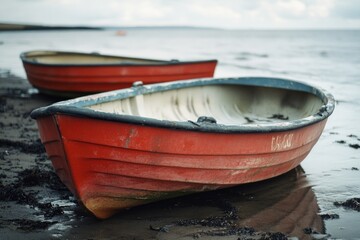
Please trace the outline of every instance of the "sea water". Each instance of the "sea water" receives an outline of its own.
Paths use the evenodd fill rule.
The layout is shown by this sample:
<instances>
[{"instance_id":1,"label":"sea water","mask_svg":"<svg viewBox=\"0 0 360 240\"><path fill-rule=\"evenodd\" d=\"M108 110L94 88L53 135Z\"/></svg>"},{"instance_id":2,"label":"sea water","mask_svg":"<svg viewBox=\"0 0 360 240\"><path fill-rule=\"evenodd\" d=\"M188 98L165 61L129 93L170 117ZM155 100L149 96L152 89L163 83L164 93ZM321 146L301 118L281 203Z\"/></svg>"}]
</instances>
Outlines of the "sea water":
<instances>
[{"instance_id":1,"label":"sea water","mask_svg":"<svg viewBox=\"0 0 360 240\"><path fill-rule=\"evenodd\" d=\"M324 220L326 232L335 238L353 238L360 237L360 213L355 211L334 206L334 201L344 201L349 198L360 197L360 171L355 169L360 169L360 149L352 148L349 144L360 145L360 31L351 30L343 31L277 31L203 29L189 28L127 28L125 37L116 35L116 30L88 31L38 31L0 32L0 68L8 70L14 74L26 78L19 56L20 52L35 50L54 50L88 52L135 57L168 60L172 59L185 60L217 59L219 61L214 77L265 76L287 78L306 82L320 87L332 93L336 100L336 107L319 141L301 165L315 194L321 213L339 214L340 219Z\"/></svg>"}]
</instances>

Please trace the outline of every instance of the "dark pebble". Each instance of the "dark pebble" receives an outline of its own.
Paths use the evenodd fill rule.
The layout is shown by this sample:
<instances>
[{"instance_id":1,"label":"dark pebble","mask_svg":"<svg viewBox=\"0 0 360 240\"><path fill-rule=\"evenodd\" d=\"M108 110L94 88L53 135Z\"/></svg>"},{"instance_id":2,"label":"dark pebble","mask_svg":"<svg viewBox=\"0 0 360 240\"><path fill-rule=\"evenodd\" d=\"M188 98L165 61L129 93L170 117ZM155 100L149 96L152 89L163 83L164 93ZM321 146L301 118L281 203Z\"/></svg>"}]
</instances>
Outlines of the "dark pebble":
<instances>
[{"instance_id":1,"label":"dark pebble","mask_svg":"<svg viewBox=\"0 0 360 240\"><path fill-rule=\"evenodd\" d=\"M334 205L337 206L343 206L343 207L352 209L360 212L360 198L352 198L350 199L349 199L344 202L334 202Z\"/></svg>"},{"instance_id":2,"label":"dark pebble","mask_svg":"<svg viewBox=\"0 0 360 240\"><path fill-rule=\"evenodd\" d=\"M358 144L349 144L350 147L355 149L359 149L360 147L360 145Z\"/></svg>"},{"instance_id":3,"label":"dark pebble","mask_svg":"<svg viewBox=\"0 0 360 240\"><path fill-rule=\"evenodd\" d=\"M306 234L320 234L318 232L309 227L305 228L304 227L303 232Z\"/></svg>"},{"instance_id":4,"label":"dark pebble","mask_svg":"<svg viewBox=\"0 0 360 240\"><path fill-rule=\"evenodd\" d=\"M163 227L154 227L151 225L149 226L150 230L161 232L169 232L169 228L165 226Z\"/></svg>"},{"instance_id":5,"label":"dark pebble","mask_svg":"<svg viewBox=\"0 0 360 240\"><path fill-rule=\"evenodd\" d=\"M324 220L335 219L339 219L340 218L338 214L320 214L321 218Z\"/></svg>"}]
</instances>

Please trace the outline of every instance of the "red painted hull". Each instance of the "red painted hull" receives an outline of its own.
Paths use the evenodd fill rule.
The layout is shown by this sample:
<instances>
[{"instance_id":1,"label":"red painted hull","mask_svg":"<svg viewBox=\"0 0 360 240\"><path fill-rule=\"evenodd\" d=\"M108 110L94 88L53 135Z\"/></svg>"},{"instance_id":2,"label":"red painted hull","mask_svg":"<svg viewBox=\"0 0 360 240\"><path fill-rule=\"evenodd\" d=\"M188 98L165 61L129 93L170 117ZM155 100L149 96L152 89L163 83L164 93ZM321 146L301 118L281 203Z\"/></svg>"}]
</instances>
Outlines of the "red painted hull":
<instances>
[{"instance_id":1,"label":"red painted hull","mask_svg":"<svg viewBox=\"0 0 360 240\"><path fill-rule=\"evenodd\" d=\"M57 173L67 186L94 215L100 218L106 218L122 209L155 201L191 193L222 188L269 179L294 169L308 154L321 135L328 117L333 111L335 101L330 94L308 85L293 81L269 78L240 78L236 79L215 79L184 81L170 83L141 86L68 100L35 110L30 115L37 120L41 139ZM230 93L236 89L236 96L244 96L243 88L248 92L246 105L252 108L233 107L236 111L220 111L226 107L244 103L244 98L237 101L232 98L226 100ZM155 118L169 112L186 115L186 120L174 120ZM192 119L200 114L200 109L193 106L203 104L209 117L200 116L196 123ZM228 120L230 115L237 121L229 124L221 124L223 114ZM152 107L156 110L153 118L146 116L144 111ZM270 116L275 112L279 113L277 119L261 118L261 116ZM251 123L241 122L243 116L253 119ZM195 102L194 98L186 98L195 95L201 100ZM256 110L258 115L243 114ZM170 99L171 105L166 105L164 99ZM290 114L291 119L286 118L281 114ZM158 112L159 107L169 111ZM125 108L128 112L114 111ZM218 94L225 89L229 90L222 94ZM141 111L144 115L135 115ZM174 100L174 95L181 99ZM250 100L254 101L255 105L251 105ZM268 113L267 108L274 108ZM218 123L211 116L217 117ZM189 116L190 111L195 116ZM261 87L271 85L275 87Z\"/></svg>"},{"instance_id":2,"label":"red painted hull","mask_svg":"<svg viewBox=\"0 0 360 240\"><path fill-rule=\"evenodd\" d=\"M45 64L34 62L26 61L26 55L22 54L23 65L27 75L28 81L42 92L57 95L70 96L83 95L89 93L94 93L119 89L131 87L134 81L141 81L145 84L165 82L177 80L181 80L199 78L213 77L217 61L215 60L187 62L165 62L161 64L141 64L137 65L115 64L77 65L65 64Z\"/></svg>"},{"instance_id":3,"label":"red painted hull","mask_svg":"<svg viewBox=\"0 0 360 240\"><path fill-rule=\"evenodd\" d=\"M38 119L39 131L49 157L58 174L62 180L90 211L100 218L107 218L120 209L139 205L157 200L199 191L210 190L267 179L280 175L296 167L307 155L318 139L325 125L326 120L304 128L286 132L230 134L195 132L151 127L131 124L80 118L63 115L57 115Z\"/></svg>"}]
</instances>

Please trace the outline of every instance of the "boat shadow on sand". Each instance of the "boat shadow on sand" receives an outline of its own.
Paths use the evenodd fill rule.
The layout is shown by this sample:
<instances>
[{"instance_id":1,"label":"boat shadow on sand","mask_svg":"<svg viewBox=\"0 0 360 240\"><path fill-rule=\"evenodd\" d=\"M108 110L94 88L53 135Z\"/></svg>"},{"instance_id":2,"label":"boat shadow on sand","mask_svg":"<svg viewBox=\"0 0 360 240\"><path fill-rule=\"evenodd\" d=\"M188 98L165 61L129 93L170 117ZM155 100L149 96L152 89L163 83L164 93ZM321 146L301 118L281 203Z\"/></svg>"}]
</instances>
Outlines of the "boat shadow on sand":
<instances>
[{"instance_id":1,"label":"boat shadow on sand","mask_svg":"<svg viewBox=\"0 0 360 240\"><path fill-rule=\"evenodd\" d=\"M67 239L74 239L78 237L96 239L103 239L115 237L119 239L217 239L226 239L237 236L243 239L288 239L285 237L296 237L300 239L313 239L314 235L322 236L325 231L324 222L318 213L319 209L315 195L301 167L299 167L287 173L273 179L221 190L195 194L137 207L123 211L109 219L99 221L94 218L86 218L76 227L71 229L63 236Z\"/></svg>"}]
</instances>

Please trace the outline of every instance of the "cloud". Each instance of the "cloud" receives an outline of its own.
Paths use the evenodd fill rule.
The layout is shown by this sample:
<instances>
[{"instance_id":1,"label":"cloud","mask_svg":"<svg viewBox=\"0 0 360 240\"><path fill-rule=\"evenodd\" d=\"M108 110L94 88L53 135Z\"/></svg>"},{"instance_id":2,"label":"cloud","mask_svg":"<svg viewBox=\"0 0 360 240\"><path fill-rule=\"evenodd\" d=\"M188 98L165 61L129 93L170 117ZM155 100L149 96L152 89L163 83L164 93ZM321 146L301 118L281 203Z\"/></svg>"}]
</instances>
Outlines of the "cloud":
<instances>
[{"instance_id":1,"label":"cloud","mask_svg":"<svg viewBox=\"0 0 360 240\"><path fill-rule=\"evenodd\" d=\"M281 1L277 1L275 6L273 7L277 10L274 10L279 13L282 16L288 18L295 18L304 17L304 16L306 13L306 5L303 1L297 0L279 0Z\"/></svg>"},{"instance_id":2,"label":"cloud","mask_svg":"<svg viewBox=\"0 0 360 240\"><path fill-rule=\"evenodd\" d=\"M308 9L308 16L312 18L325 18L329 16L333 8L335 3L334 0L323 0L319 1L320 0L312 2L312 4L309 4Z\"/></svg>"},{"instance_id":3,"label":"cloud","mask_svg":"<svg viewBox=\"0 0 360 240\"><path fill-rule=\"evenodd\" d=\"M317 28L360 28L360 0L246 0L179 0L175 1L163 0L91 0L1 0L0 17L0 22L14 22L59 25L93 25L126 26L173 25L182 25L229 28L267 29L272 28L280 29Z\"/></svg>"},{"instance_id":4,"label":"cloud","mask_svg":"<svg viewBox=\"0 0 360 240\"><path fill-rule=\"evenodd\" d=\"M346 1L341 1L337 2L337 3L333 10L333 13L336 17L348 19L360 19L360 1L358 0L348 0Z\"/></svg>"},{"instance_id":5,"label":"cloud","mask_svg":"<svg viewBox=\"0 0 360 240\"><path fill-rule=\"evenodd\" d=\"M157 19L161 19L169 15L171 11L171 7L163 5L161 1L155 1L141 0L137 0L136 3L129 1L119 1L113 2L113 5L116 6L117 11L120 18L123 22L131 24L132 23L141 23L147 19L152 19L154 22Z\"/></svg>"},{"instance_id":6,"label":"cloud","mask_svg":"<svg viewBox=\"0 0 360 240\"><path fill-rule=\"evenodd\" d=\"M210 2L206 3L205 1L194 1L191 5L190 10L195 14L200 16L198 17L204 17L216 20L216 19L221 21L224 20L237 21L241 19L241 15L240 12L236 11L230 7L225 5L214 4L214 2Z\"/></svg>"}]
</instances>

